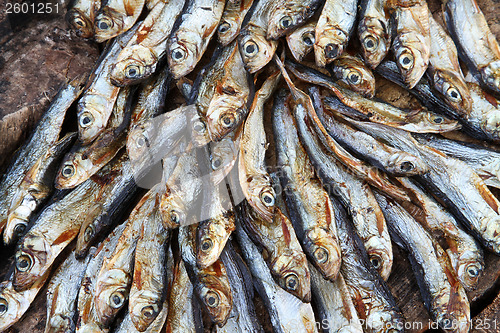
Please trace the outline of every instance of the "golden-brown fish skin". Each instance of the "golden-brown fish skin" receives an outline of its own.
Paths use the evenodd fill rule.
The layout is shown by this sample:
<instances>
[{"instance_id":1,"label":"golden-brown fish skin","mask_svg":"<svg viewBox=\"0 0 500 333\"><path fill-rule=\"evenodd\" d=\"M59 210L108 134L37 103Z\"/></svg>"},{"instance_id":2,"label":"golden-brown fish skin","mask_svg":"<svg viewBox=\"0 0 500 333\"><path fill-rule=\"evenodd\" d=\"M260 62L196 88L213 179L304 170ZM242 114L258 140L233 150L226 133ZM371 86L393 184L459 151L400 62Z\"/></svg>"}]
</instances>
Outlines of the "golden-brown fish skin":
<instances>
[{"instance_id":1,"label":"golden-brown fish skin","mask_svg":"<svg viewBox=\"0 0 500 333\"><path fill-rule=\"evenodd\" d=\"M134 24L138 18L144 6L145 0L109 0L102 5L96 16L94 29L95 33L95 40L100 43L112 38L130 29Z\"/></svg>"},{"instance_id":2,"label":"golden-brown fish skin","mask_svg":"<svg viewBox=\"0 0 500 333\"><path fill-rule=\"evenodd\" d=\"M406 83L410 89L414 87L424 74L429 64L430 50L430 29L429 24L430 12L425 1L418 0L405 5L405 0L395 1L391 8L396 22L395 26L396 34L392 46L397 65Z\"/></svg>"},{"instance_id":3,"label":"golden-brown fish skin","mask_svg":"<svg viewBox=\"0 0 500 333\"><path fill-rule=\"evenodd\" d=\"M274 2L269 13L267 28L267 38L275 40L287 34L306 22L316 11L323 2L319 0L308 0L304 1L298 0L289 1L279 0Z\"/></svg>"},{"instance_id":4,"label":"golden-brown fish skin","mask_svg":"<svg viewBox=\"0 0 500 333\"><path fill-rule=\"evenodd\" d=\"M189 0L181 16L183 20L178 27L169 38L167 46L167 58L170 69L174 79L178 79L190 73L195 67L203 55L212 36L215 32L223 13L225 1L221 0Z\"/></svg>"},{"instance_id":5,"label":"golden-brown fish skin","mask_svg":"<svg viewBox=\"0 0 500 333\"><path fill-rule=\"evenodd\" d=\"M312 20L300 27L299 27L289 34L288 34L286 38L288 46L294 58L298 61L302 61L304 57L312 51L315 41L315 29L317 24L317 20L313 19Z\"/></svg>"},{"instance_id":6,"label":"golden-brown fish skin","mask_svg":"<svg viewBox=\"0 0 500 333\"><path fill-rule=\"evenodd\" d=\"M357 10L357 1L350 0L346 1L340 0L327 0L324 5L316 27L314 49L316 65L320 67L324 67L342 54L347 46L348 41L355 22Z\"/></svg>"},{"instance_id":7,"label":"golden-brown fish skin","mask_svg":"<svg viewBox=\"0 0 500 333\"><path fill-rule=\"evenodd\" d=\"M218 39L221 44L225 46L232 42L238 35L241 29L241 25L246 14L252 5L255 0L239 0L235 1L227 1L221 20L217 29Z\"/></svg>"},{"instance_id":8,"label":"golden-brown fish skin","mask_svg":"<svg viewBox=\"0 0 500 333\"><path fill-rule=\"evenodd\" d=\"M352 90L362 95L367 98L373 98L375 94L375 78L372 72L359 57L344 54L333 61L331 70L335 78L346 85Z\"/></svg>"},{"instance_id":9,"label":"golden-brown fish skin","mask_svg":"<svg viewBox=\"0 0 500 333\"><path fill-rule=\"evenodd\" d=\"M73 6L69 9L66 15L66 19L71 27L76 33L79 37L86 38L90 38L94 36L94 22L95 16L101 4L101 0L78 0L73 2Z\"/></svg>"},{"instance_id":10,"label":"golden-brown fish skin","mask_svg":"<svg viewBox=\"0 0 500 333\"><path fill-rule=\"evenodd\" d=\"M385 57L389 51L391 44L391 25L387 13L387 0L367 0L361 2L361 16L358 25L358 37L361 43L361 52L366 63L372 68L376 68L378 65Z\"/></svg>"}]
</instances>

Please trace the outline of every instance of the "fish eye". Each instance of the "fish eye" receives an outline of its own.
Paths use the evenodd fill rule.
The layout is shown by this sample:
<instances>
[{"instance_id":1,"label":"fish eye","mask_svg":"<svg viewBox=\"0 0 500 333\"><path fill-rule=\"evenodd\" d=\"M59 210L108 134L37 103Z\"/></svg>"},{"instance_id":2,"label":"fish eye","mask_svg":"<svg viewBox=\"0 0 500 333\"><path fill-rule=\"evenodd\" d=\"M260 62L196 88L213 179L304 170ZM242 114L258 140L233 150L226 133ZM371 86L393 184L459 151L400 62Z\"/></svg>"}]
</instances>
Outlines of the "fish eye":
<instances>
[{"instance_id":1,"label":"fish eye","mask_svg":"<svg viewBox=\"0 0 500 333\"><path fill-rule=\"evenodd\" d=\"M261 193L260 198L262 202L265 206L270 207L274 206L275 202L275 198L273 194L268 191L265 191Z\"/></svg>"},{"instance_id":2,"label":"fish eye","mask_svg":"<svg viewBox=\"0 0 500 333\"><path fill-rule=\"evenodd\" d=\"M438 116L437 116L433 118L432 121L437 124L439 124L443 122L443 118Z\"/></svg>"},{"instance_id":3,"label":"fish eye","mask_svg":"<svg viewBox=\"0 0 500 333\"><path fill-rule=\"evenodd\" d=\"M21 272L25 272L29 270L31 268L32 264L32 260L30 256L26 255L20 255L20 256L16 258L16 268Z\"/></svg>"},{"instance_id":4,"label":"fish eye","mask_svg":"<svg viewBox=\"0 0 500 333\"><path fill-rule=\"evenodd\" d=\"M144 137L142 136L140 136L136 141L136 145L140 148L142 148L146 143L146 141Z\"/></svg>"},{"instance_id":5,"label":"fish eye","mask_svg":"<svg viewBox=\"0 0 500 333\"><path fill-rule=\"evenodd\" d=\"M302 39L305 45L308 46L313 46L315 42L315 38L314 33L310 32L307 32L302 35Z\"/></svg>"},{"instance_id":6,"label":"fish eye","mask_svg":"<svg viewBox=\"0 0 500 333\"><path fill-rule=\"evenodd\" d=\"M280 26L282 29L286 29L290 27L292 24L292 20L290 16L285 16L281 18L279 22Z\"/></svg>"},{"instance_id":7,"label":"fish eye","mask_svg":"<svg viewBox=\"0 0 500 333\"><path fill-rule=\"evenodd\" d=\"M196 132L200 133L204 131L205 129L205 124L203 122L199 121L198 121L194 124L193 128Z\"/></svg>"},{"instance_id":8,"label":"fish eye","mask_svg":"<svg viewBox=\"0 0 500 333\"><path fill-rule=\"evenodd\" d=\"M318 263L322 264L328 261L328 254L327 250L322 247L320 247L314 251L314 257Z\"/></svg>"},{"instance_id":9,"label":"fish eye","mask_svg":"<svg viewBox=\"0 0 500 333\"><path fill-rule=\"evenodd\" d=\"M244 51L246 55L252 57L256 55L258 53L259 49L258 45L252 40L250 40L244 44Z\"/></svg>"},{"instance_id":10,"label":"fish eye","mask_svg":"<svg viewBox=\"0 0 500 333\"><path fill-rule=\"evenodd\" d=\"M221 23L218 28L218 32L221 33L226 33L230 28L230 24L227 22L225 21Z\"/></svg>"},{"instance_id":11,"label":"fish eye","mask_svg":"<svg viewBox=\"0 0 500 333\"><path fill-rule=\"evenodd\" d=\"M340 46L333 43L329 43L331 44L327 44L324 49L325 55L327 58L332 59L337 58L340 54L341 50Z\"/></svg>"},{"instance_id":12,"label":"fish eye","mask_svg":"<svg viewBox=\"0 0 500 333\"><path fill-rule=\"evenodd\" d=\"M94 230L93 226L90 225L85 229L84 234L84 241L88 243L92 238L94 234Z\"/></svg>"},{"instance_id":13,"label":"fish eye","mask_svg":"<svg viewBox=\"0 0 500 333\"><path fill-rule=\"evenodd\" d=\"M62 170L62 176L66 178L68 178L72 177L75 173L75 169L73 165L72 164L68 164L64 166Z\"/></svg>"},{"instance_id":14,"label":"fish eye","mask_svg":"<svg viewBox=\"0 0 500 333\"><path fill-rule=\"evenodd\" d=\"M126 67L126 76L131 79L137 78L141 73L140 68L139 66L135 65L130 65Z\"/></svg>"},{"instance_id":15,"label":"fish eye","mask_svg":"<svg viewBox=\"0 0 500 333\"><path fill-rule=\"evenodd\" d=\"M113 293L112 293L109 300L110 302L110 306L115 309L122 307L125 302L125 297L121 292L117 291Z\"/></svg>"},{"instance_id":16,"label":"fish eye","mask_svg":"<svg viewBox=\"0 0 500 333\"><path fill-rule=\"evenodd\" d=\"M285 285L287 289L294 291L298 288L299 281L297 276L294 274L289 274L285 279Z\"/></svg>"},{"instance_id":17,"label":"fish eye","mask_svg":"<svg viewBox=\"0 0 500 333\"><path fill-rule=\"evenodd\" d=\"M73 22L76 25L80 27L85 27L85 25L86 25L84 20L79 17L74 17Z\"/></svg>"},{"instance_id":18,"label":"fish eye","mask_svg":"<svg viewBox=\"0 0 500 333\"><path fill-rule=\"evenodd\" d=\"M357 85L357 84L361 83L361 74L359 71L352 69L348 71L347 78L349 83Z\"/></svg>"},{"instance_id":19,"label":"fish eye","mask_svg":"<svg viewBox=\"0 0 500 333\"><path fill-rule=\"evenodd\" d=\"M0 298L0 316L4 315L8 310L8 302L4 298Z\"/></svg>"},{"instance_id":20,"label":"fish eye","mask_svg":"<svg viewBox=\"0 0 500 333\"><path fill-rule=\"evenodd\" d=\"M205 252L210 250L212 248L213 244L213 242L209 239L205 239L204 241L203 239L201 246L201 250Z\"/></svg>"},{"instance_id":21,"label":"fish eye","mask_svg":"<svg viewBox=\"0 0 500 333\"><path fill-rule=\"evenodd\" d=\"M400 65L402 69L407 70L411 69L413 66L414 59L413 55L409 52L404 52L399 56L398 60L399 64Z\"/></svg>"},{"instance_id":22,"label":"fish eye","mask_svg":"<svg viewBox=\"0 0 500 333\"><path fill-rule=\"evenodd\" d=\"M107 30L113 27L113 21L107 18L101 18L97 23L97 27L101 30Z\"/></svg>"},{"instance_id":23,"label":"fish eye","mask_svg":"<svg viewBox=\"0 0 500 333\"><path fill-rule=\"evenodd\" d=\"M480 272L479 268L476 265L472 264L468 266L467 266L466 270L469 276L473 278L475 278L479 276Z\"/></svg>"},{"instance_id":24,"label":"fish eye","mask_svg":"<svg viewBox=\"0 0 500 333\"><path fill-rule=\"evenodd\" d=\"M453 102L458 102L462 100L461 96L459 92L456 88L452 87L449 87L446 92L446 96Z\"/></svg>"},{"instance_id":25,"label":"fish eye","mask_svg":"<svg viewBox=\"0 0 500 333\"><path fill-rule=\"evenodd\" d=\"M375 37L371 36L367 36L363 41L363 44L366 50L370 52L372 52L376 49L378 45L378 41Z\"/></svg>"},{"instance_id":26,"label":"fish eye","mask_svg":"<svg viewBox=\"0 0 500 333\"><path fill-rule=\"evenodd\" d=\"M219 168L222 164L222 162L220 158L215 158L214 160L213 158L212 164L212 168L215 170Z\"/></svg>"},{"instance_id":27,"label":"fish eye","mask_svg":"<svg viewBox=\"0 0 500 333\"><path fill-rule=\"evenodd\" d=\"M170 213L170 221L175 224L178 225L180 224L180 215L175 210L171 210Z\"/></svg>"},{"instance_id":28,"label":"fish eye","mask_svg":"<svg viewBox=\"0 0 500 333\"><path fill-rule=\"evenodd\" d=\"M236 121L236 120L233 114L229 112L225 112L227 113L222 114L220 118L221 123L223 127L227 128L231 128L234 124Z\"/></svg>"},{"instance_id":29,"label":"fish eye","mask_svg":"<svg viewBox=\"0 0 500 333\"><path fill-rule=\"evenodd\" d=\"M19 236L23 234L26 229L26 225L21 223L22 224L17 224L14 228L14 233Z\"/></svg>"},{"instance_id":30,"label":"fish eye","mask_svg":"<svg viewBox=\"0 0 500 333\"><path fill-rule=\"evenodd\" d=\"M218 306L219 305L220 299L218 294L212 291L208 291L205 297L205 302L209 307L213 308Z\"/></svg>"},{"instance_id":31,"label":"fish eye","mask_svg":"<svg viewBox=\"0 0 500 333\"><path fill-rule=\"evenodd\" d=\"M404 161L401 165L400 167L401 171L406 172L408 172L414 169L415 168L414 164L408 161Z\"/></svg>"},{"instance_id":32,"label":"fish eye","mask_svg":"<svg viewBox=\"0 0 500 333\"><path fill-rule=\"evenodd\" d=\"M180 47L178 47L171 51L171 56L174 61L178 62L182 61L186 57L186 53L185 50Z\"/></svg>"},{"instance_id":33,"label":"fish eye","mask_svg":"<svg viewBox=\"0 0 500 333\"><path fill-rule=\"evenodd\" d=\"M85 128L89 126L94 122L94 118L92 114L89 112L84 112L80 117L80 122L79 122L81 127Z\"/></svg>"},{"instance_id":34,"label":"fish eye","mask_svg":"<svg viewBox=\"0 0 500 333\"><path fill-rule=\"evenodd\" d=\"M372 255L371 257L370 255L370 262L375 269L379 269L381 266L382 261L380 257L376 255Z\"/></svg>"},{"instance_id":35,"label":"fish eye","mask_svg":"<svg viewBox=\"0 0 500 333\"><path fill-rule=\"evenodd\" d=\"M150 319L154 316L156 311L155 310L153 306L145 306L147 307L143 307L141 311L142 316L146 317L146 318Z\"/></svg>"}]
</instances>

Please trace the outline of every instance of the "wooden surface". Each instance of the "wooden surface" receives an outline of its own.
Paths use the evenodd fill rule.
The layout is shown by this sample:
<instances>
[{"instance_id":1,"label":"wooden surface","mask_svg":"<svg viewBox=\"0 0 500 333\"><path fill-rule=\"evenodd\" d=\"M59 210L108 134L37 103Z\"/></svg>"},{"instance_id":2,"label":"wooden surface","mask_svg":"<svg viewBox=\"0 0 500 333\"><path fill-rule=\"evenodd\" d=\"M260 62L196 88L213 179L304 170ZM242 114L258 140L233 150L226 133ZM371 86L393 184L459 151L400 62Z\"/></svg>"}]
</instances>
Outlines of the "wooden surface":
<instances>
[{"instance_id":1,"label":"wooden surface","mask_svg":"<svg viewBox=\"0 0 500 333\"><path fill-rule=\"evenodd\" d=\"M28 24L17 16L14 22L0 12L0 168L9 157L13 151L24 139L36 122L61 83L66 79L91 68L98 54L97 45L77 39L65 32L66 26L61 16L39 17ZM486 269L476 290L468 293L473 319L473 332L489 333L500 332L500 258L489 253L485 254ZM423 332L428 330L431 324L430 319L425 309L414 277L405 254L394 245L394 260L393 273L389 279L388 284L410 327L406 332ZM45 289L43 289L25 316L7 332L43 332L45 325ZM401 107L414 107L419 104L406 92L387 82L379 81L377 96ZM500 39L500 2L491 0L478 0L480 7L484 9L486 17L494 34ZM0 277L11 264L13 249L0 246ZM256 299L256 306L259 318L265 322L269 320L262 303ZM440 20L439 1L429 1L429 5L436 18ZM0 0L1 8L4 0Z\"/></svg>"}]
</instances>

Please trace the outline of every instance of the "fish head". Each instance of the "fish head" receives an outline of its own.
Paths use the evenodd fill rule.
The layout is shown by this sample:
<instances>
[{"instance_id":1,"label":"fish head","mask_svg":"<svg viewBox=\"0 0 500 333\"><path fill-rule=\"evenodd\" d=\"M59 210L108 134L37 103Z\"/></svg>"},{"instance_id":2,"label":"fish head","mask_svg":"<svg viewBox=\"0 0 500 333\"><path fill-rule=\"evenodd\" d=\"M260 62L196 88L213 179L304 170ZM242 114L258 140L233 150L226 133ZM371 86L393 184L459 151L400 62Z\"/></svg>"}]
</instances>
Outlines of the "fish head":
<instances>
[{"instance_id":1,"label":"fish head","mask_svg":"<svg viewBox=\"0 0 500 333\"><path fill-rule=\"evenodd\" d=\"M96 286L94 300L95 308L99 319L103 324L105 326L109 326L118 312L125 304L128 298L131 281L131 275L120 269L111 269L101 273L96 282Z\"/></svg>"},{"instance_id":2,"label":"fish head","mask_svg":"<svg viewBox=\"0 0 500 333\"><path fill-rule=\"evenodd\" d=\"M329 28L319 32L316 30L315 39L314 49L316 64L320 67L324 67L339 57L344 51L347 45L348 39L348 34L341 29L334 26L330 26Z\"/></svg>"},{"instance_id":3,"label":"fish head","mask_svg":"<svg viewBox=\"0 0 500 333\"><path fill-rule=\"evenodd\" d=\"M112 83L117 86L125 86L138 83L153 74L156 68L156 65L158 61L157 57L152 53L150 49L141 45L133 45L133 46L125 48L120 54L118 59L111 72L110 78Z\"/></svg>"},{"instance_id":4,"label":"fish head","mask_svg":"<svg viewBox=\"0 0 500 333\"><path fill-rule=\"evenodd\" d=\"M123 19L122 14L113 9L109 7L105 7L100 10L96 17L95 22L94 28L95 34L95 38L96 42L101 43L118 35L123 31L124 23Z\"/></svg>"},{"instance_id":5,"label":"fish head","mask_svg":"<svg viewBox=\"0 0 500 333\"><path fill-rule=\"evenodd\" d=\"M448 249L447 252L451 260L451 263L457 274L461 284L463 285L466 290L474 290L476 287L480 277L482 275L484 268L484 262L481 253L477 253L477 251L466 250L458 253L452 251Z\"/></svg>"},{"instance_id":6,"label":"fish head","mask_svg":"<svg viewBox=\"0 0 500 333\"><path fill-rule=\"evenodd\" d=\"M320 2L315 2L314 6L306 6L300 2L283 2L283 5L274 6L269 13L269 17L267 29L267 38L275 40L283 36L296 28L300 25L314 13Z\"/></svg>"},{"instance_id":7,"label":"fish head","mask_svg":"<svg viewBox=\"0 0 500 333\"><path fill-rule=\"evenodd\" d=\"M380 237L377 236L373 236L365 242L365 246L370 262L374 268L378 271L381 277L385 280L390 276L393 261L392 248L386 246L385 244L386 242L381 241Z\"/></svg>"},{"instance_id":8,"label":"fish head","mask_svg":"<svg viewBox=\"0 0 500 333\"><path fill-rule=\"evenodd\" d=\"M0 283L0 331L4 332L3 331L13 324L19 320L29 306L30 304L29 300L25 299L22 294L17 292L12 288L12 284L8 281Z\"/></svg>"},{"instance_id":9,"label":"fish head","mask_svg":"<svg viewBox=\"0 0 500 333\"><path fill-rule=\"evenodd\" d=\"M184 205L183 200L178 193L174 191L167 185L165 193L160 196L159 212L161 216L163 224L166 229L174 229L184 225L188 225L186 210Z\"/></svg>"},{"instance_id":10,"label":"fish head","mask_svg":"<svg viewBox=\"0 0 500 333\"><path fill-rule=\"evenodd\" d=\"M57 315L51 316L50 320L47 325L45 333L50 333L69 332L73 332L75 329L75 324L72 319L66 316L59 314Z\"/></svg>"},{"instance_id":11,"label":"fish head","mask_svg":"<svg viewBox=\"0 0 500 333\"><path fill-rule=\"evenodd\" d=\"M245 68L251 73L255 73L262 68L268 63L270 62L277 48L277 41L266 39L265 31L258 27L250 24L241 31L238 37L238 42L240 54L244 63Z\"/></svg>"},{"instance_id":12,"label":"fish head","mask_svg":"<svg viewBox=\"0 0 500 333\"><path fill-rule=\"evenodd\" d=\"M245 99L240 96L234 95L222 94L210 102L207 113L207 121L209 137L213 141L219 141L232 131L236 129L242 122L244 117L248 112Z\"/></svg>"},{"instance_id":13,"label":"fish head","mask_svg":"<svg viewBox=\"0 0 500 333\"><path fill-rule=\"evenodd\" d=\"M232 230L227 231L225 226L227 223L234 225L234 215L230 212L223 212L223 213L210 219L208 223L201 223L197 229L196 250L197 258L196 256L197 263L200 268L205 268L213 264L219 257L223 249ZM226 222L229 218L233 222Z\"/></svg>"},{"instance_id":14,"label":"fish head","mask_svg":"<svg viewBox=\"0 0 500 333\"><path fill-rule=\"evenodd\" d=\"M31 215L37 206L37 201L33 195L23 189L19 189L16 194L15 194L8 212L7 223L4 230L4 244L10 244L16 240L23 234L27 227Z\"/></svg>"},{"instance_id":15,"label":"fish head","mask_svg":"<svg viewBox=\"0 0 500 333\"><path fill-rule=\"evenodd\" d=\"M13 283L16 290L23 290L33 285L36 281L40 279L47 270L49 268L47 264L48 259L52 256L51 246L44 237L39 237L28 233L21 241L18 249L15 254L15 273Z\"/></svg>"},{"instance_id":16,"label":"fish head","mask_svg":"<svg viewBox=\"0 0 500 333\"><path fill-rule=\"evenodd\" d=\"M482 118L481 128L487 133L496 141L500 140L500 109L496 108L492 108L489 112L485 112L485 114Z\"/></svg>"},{"instance_id":17,"label":"fish head","mask_svg":"<svg viewBox=\"0 0 500 333\"><path fill-rule=\"evenodd\" d=\"M355 91L368 98L372 98L375 94L375 78L370 70L364 66L361 60L350 57L340 57L333 62L333 67L332 67L334 76L342 82L349 86L351 90Z\"/></svg>"},{"instance_id":18,"label":"fish head","mask_svg":"<svg viewBox=\"0 0 500 333\"><path fill-rule=\"evenodd\" d=\"M161 294L156 293L151 291L141 290L139 295L130 295L129 308L130 317L132 322L137 329L141 332L145 331L151 324L159 314L161 310Z\"/></svg>"},{"instance_id":19,"label":"fish head","mask_svg":"<svg viewBox=\"0 0 500 333\"><path fill-rule=\"evenodd\" d=\"M181 39L174 36L169 42L167 53L167 58L170 71L174 79L178 79L186 75L192 71L196 65L198 61L198 53L197 44L190 42L185 38Z\"/></svg>"},{"instance_id":20,"label":"fish head","mask_svg":"<svg viewBox=\"0 0 500 333\"><path fill-rule=\"evenodd\" d=\"M412 154L402 151L397 151L389 156L387 162L387 172L399 176L410 176L419 175L427 172L428 168L426 163L424 163L422 159Z\"/></svg>"},{"instance_id":21,"label":"fish head","mask_svg":"<svg viewBox=\"0 0 500 333\"><path fill-rule=\"evenodd\" d=\"M219 24L217 30L218 38L220 42L222 45L226 45L230 43L236 36L238 32L239 27L236 21L234 20L230 20L222 19Z\"/></svg>"},{"instance_id":22,"label":"fish head","mask_svg":"<svg viewBox=\"0 0 500 333\"><path fill-rule=\"evenodd\" d=\"M85 255L90 245L90 242L95 239L96 234L95 225L101 222L88 219L85 224L82 224L77 237L77 242L75 250L75 255L79 258L83 258Z\"/></svg>"},{"instance_id":23,"label":"fish head","mask_svg":"<svg viewBox=\"0 0 500 333\"><path fill-rule=\"evenodd\" d=\"M409 117L409 123L416 124L418 129L422 131L423 130L429 133L436 133L452 131L460 128L460 124L455 120L450 119L436 113L428 111L429 112L418 112L412 116Z\"/></svg>"},{"instance_id":24,"label":"fish head","mask_svg":"<svg viewBox=\"0 0 500 333\"><path fill-rule=\"evenodd\" d=\"M221 275L216 273L220 270L221 265L220 261L216 261L210 268L214 270L216 275L208 274L201 277L201 283L195 286L195 289L209 315L212 320L222 327L227 320L231 312L233 303L231 289L227 278L221 278Z\"/></svg>"},{"instance_id":25,"label":"fish head","mask_svg":"<svg viewBox=\"0 0 500 333\"><path fill-rule=\"evenodd\" d=\"M413 32L407 32L409 33L404 33L397 36L393 44L394 52L397 65L403 77L404 81L407 85L409 89L412 89L419 81L427 69L429 63L430 47L426 38L420 34Z\"/></svg>"},{"instance_id":26,"label":"fish head","mask_svg":"<svg viewBox=\"0 0 500 333\"><path fill-rule=\"evenodd\" d=\"M79 139L84 145L91 143L104 129L108 121L103 118L101 107L107 105L108 103L107 99L102 96L90 94L82 97L78 103L78 125Z\"/></svg>"},{"instance_id":27,"label":"fish head","mask_svg":"<svg viewBox=\"0 0 500 333\"><path fill-rule=\"evenodd\" d=\"M276 276L279 286L297 297L304 302L308 303L311 299L310 275L305 256L303 253L298 253L294 251L286 251L285 253L275 259L271 264L271 272Z\"/></svg>"},{"instance_id":28,"label":"fish head","mask_svg":"<svg viewBox=\"0 0 500 333\"><path fill-rule=\"evenodd\" d=\"M490 63L486 66L480 69L481 78L488 88L497 93L500 93L500 60L497 60Z\"/></svg>"},{"instance_id":29,"label":"fish head","mask_svg":"<svg viewBox=\"0 0 500 333\"><path fill-rule=\"evenodd\" d=\"M56 175L55 184L56 189L68 189L73 188L82 183L88 179L90 175L89 172L93 169L93 164L91 160L84 151L78 151L74 152L71 152L66 155Z\"/></svg>"},{"instance_id":30,"label":"fish head","mask_svg":"<svg viewBox=\"0 0 500 333\"><path fill-rule=\"evenodd\" d=\"M189 126L187 127L189 132L190 138L190 142L194 144L195 147L200 147L205 145L209 143L210 139L208 130L208 126L206 118L201 112L193 111L188 111L188 120Z\"/></svg>"},{"instance_id":31,"label":"fish head","mask_svg":"<svg viewBox=\"0 0 500 333\"><path fill-rule=\"evenodd\" d=\"M448 105L449 105L461 114L467 116L471 112L472 106L472 99L468 88L463 79L456 74L450 71L440 70L436 70L432 76L434 87L444 98Z\"/></svg>"},{"instance_id":32,"label":"fish head","mask_svg":"<svg viewBox=\"0 0 500 333\"><path fill-rule=\"evenodd\" d=\"M385 57L389 50L391 42L386 25L378 19L371 17L366 17L360 21L358 28L358 34L361 45L361 52L366 63L372 68L376 68Z\"/></svg>"},{"instance_id":33,"label":"fish head","mask_svg":"<svg viewBox=\"0 0 500 333\"><path fill-rule=\"evenodd\" d=\"M250 204L262 218L269 222L273 220L274 215L276 207L276 194L274 189L271 185L271 180L267 174L258 174L260 175L250 176L247 180L248 184L247 193L248 196L247 199Z\"/></svg>"},{"instance_id":34,"label":"fish head","mask_svg":"<svg viewBox=\"0 0 500 333\"><path fill-rule=\"evenodd\" d=\"M336 279L338 273L340 268L341 258L340 250L337 242L332 237L328 231L320 227L316 227L309 230L306 234L303 244L306 249L313 257L313 262L323 275L328 279L332 281Z\"/></svg>"},{"instance_id":35,"label":"fish head","mask_svg":"<svg viewBox=\"0 0 500 333\"><path fill-rule=\"evenodd\" d=\"M69 24L79 37L84 38L91 38L94 34L94 28L92 20L86 15L79 10L74 8L73 8L68 11L66 15L66 19Z\"/></svg>"},{"instance_id":36,"label":"fish head","mask_svg":"<svg viewBox=\"0 0 500 333\"><path fill-rule=\"evenodd\" d=\"M293 56L296 60L300 62L313 48L315 41L315 26L307 25L297 29L297 30L287 36L287 43L290 50Z\"/></svg>"}]
</instances>

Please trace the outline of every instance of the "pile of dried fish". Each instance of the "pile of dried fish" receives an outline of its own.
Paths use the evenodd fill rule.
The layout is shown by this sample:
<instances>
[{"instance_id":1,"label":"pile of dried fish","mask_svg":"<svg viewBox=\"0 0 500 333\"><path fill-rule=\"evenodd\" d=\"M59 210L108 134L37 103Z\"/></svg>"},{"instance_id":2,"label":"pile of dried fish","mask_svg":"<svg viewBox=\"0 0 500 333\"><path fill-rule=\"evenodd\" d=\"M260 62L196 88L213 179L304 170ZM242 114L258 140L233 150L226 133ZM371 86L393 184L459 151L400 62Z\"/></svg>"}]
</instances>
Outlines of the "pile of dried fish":
<instances>
[{"instance_id":1,"label":"pile of dried fish","mask_svg":"<svg viewBox=\"0 0 500 333\"><path fill-rule=\"evenodd\" d=\"M79 77L63 86L25 144L17 151L0 183L0 230L5 244L17 244L13 266L0 286L0 330L5 330L21 318L44 285L48 283L46 332L185 332L202 332L207 324L218 332L263 332L263 324L253 304L255 290L267 310L274 332L404 332L404 319L386 284L393 262L392 240L408 253L428 314L446 332L467 332L470 328L470 306L465 291L475 289L484 269L483 248L500 255L500 203L487 186L500 188L500 129L500 49L475 0L444 0L443 10L446 29L433 18L424 0L325 0L169 0L74 0L66 18L77 35L106 43L102 55L88 77ZM375 98L376 83L373 71L411 92L422 102L419 109L405 110ZM76 108L77 128L64 120ZM445 135L452 130L463 142ZM465 77L458 59L468 68Z\"/></svg>"}]
</instances>

